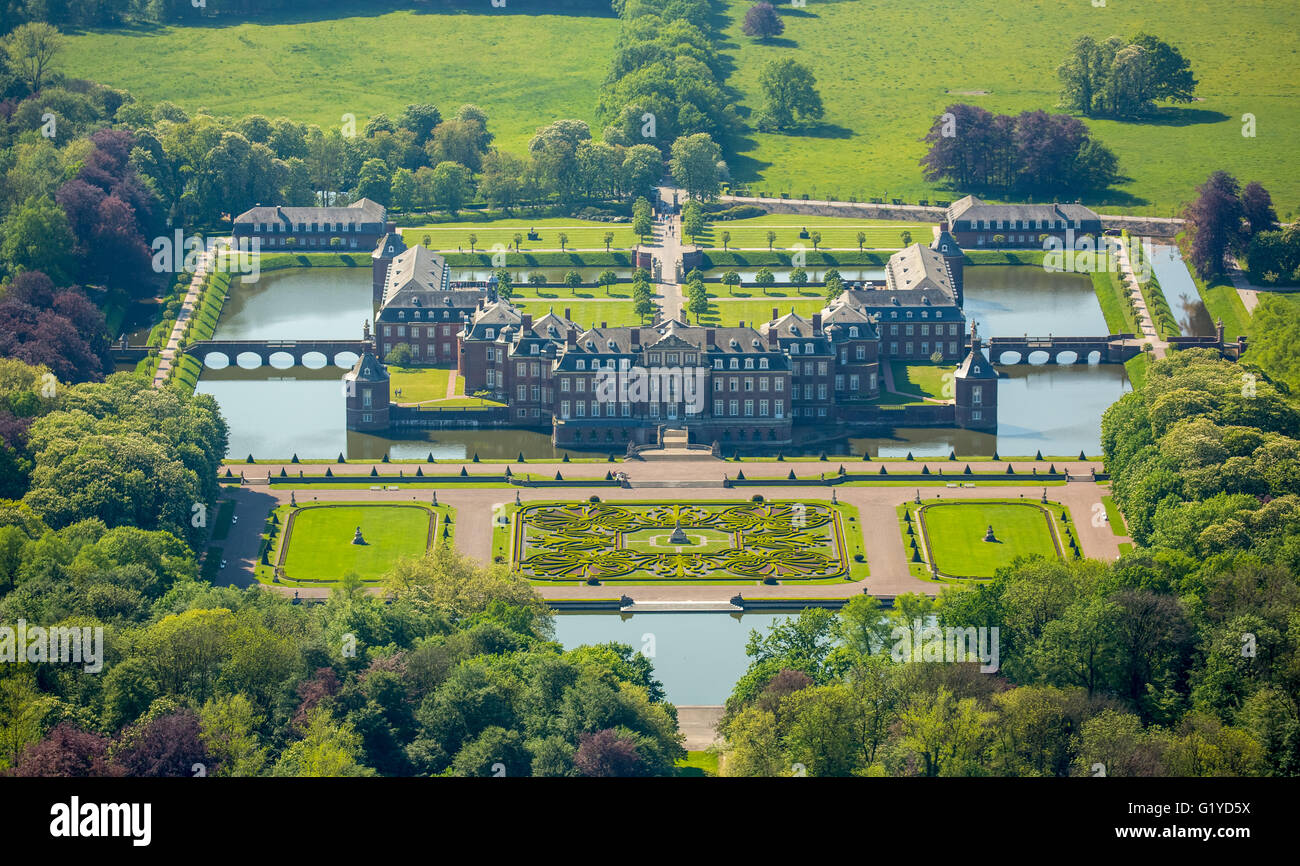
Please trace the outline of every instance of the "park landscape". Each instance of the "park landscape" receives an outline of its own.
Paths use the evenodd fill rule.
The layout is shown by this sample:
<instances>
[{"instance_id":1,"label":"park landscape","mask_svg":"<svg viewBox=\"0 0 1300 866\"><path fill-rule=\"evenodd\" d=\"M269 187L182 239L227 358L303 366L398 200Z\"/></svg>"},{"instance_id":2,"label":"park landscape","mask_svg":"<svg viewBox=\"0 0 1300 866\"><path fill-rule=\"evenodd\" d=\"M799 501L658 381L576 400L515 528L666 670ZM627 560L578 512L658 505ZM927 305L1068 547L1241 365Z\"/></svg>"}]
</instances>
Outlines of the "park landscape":
<instances>
[{"instance_id":1,"label":"park landscape","mask_svg":"<svg viewBox=\"0 0 1300 866\"><path fill-rule=\"evenodd\" d=\"M104 624L119 648L102 679L26 663L0 667L0 773L19 776L186 775L197 761L221 776L494 776L895 776L1146 776L1292 776L1300 772L1296 611L1300 593L1300 235L1295 228L1298 10L1291 2L995 3L916 7L879 0L817 0L774 7L742 0L580 2L533 10L453 3L292 7L275 0L257 15L214 0L201 12L67 7L50 37L31 3L4 44L0 189L0 622ZM346 430L338 378L360 355L212 365L185 350L221 339L307 340L322 319L353 343L374 316L370 249L296 247L260 253L261 287L212 267L160 272L150 267L151 237L224 238L246 209L378 202L404 244L434 252L457 281L480 284L533 320L560 313L584 329L681 324L726 328L821 314L846 291L878 280L896 252L941 242L950 203L970 194L1009 204L1079 201L1100 213L1106 238L1153 242L1171 268L1139 282L1131 262L1053 274L1035 241L964 249L967 316L1000 337L1080 333L1129 346L1124 362L988 357L1003 420L992 434L800 422L802 438L770 448L696 442L693 453L558 444L547 428L477 423L511 397L467 388L463 365L423 362L406 346L381 357L398 408L452 421L420 429ZM1113 111L1068 106L1073 50L1120 65L1181 52L1197 82ZM880 409L897 417L951 403L958 360L881 358ZM971 653L937 664L890 654L892 632L927 626L1002 630L1001 667L984 673ZM940 131L948 110L1019 153L1010 177L963 179ZM630 619L638 635L665 633L662 662L618 627ZM49 69L32 64L42 33L59 45ZM1239 652L1243 633L1269 643L1260 657ZM869 739L827 719L868 719ZM733 666L720 686L707 675L724 657ZM1059 161L1025 157L1039 143ZM47 107L61 132L40 132Z\"/></svg>"}]
</instances>

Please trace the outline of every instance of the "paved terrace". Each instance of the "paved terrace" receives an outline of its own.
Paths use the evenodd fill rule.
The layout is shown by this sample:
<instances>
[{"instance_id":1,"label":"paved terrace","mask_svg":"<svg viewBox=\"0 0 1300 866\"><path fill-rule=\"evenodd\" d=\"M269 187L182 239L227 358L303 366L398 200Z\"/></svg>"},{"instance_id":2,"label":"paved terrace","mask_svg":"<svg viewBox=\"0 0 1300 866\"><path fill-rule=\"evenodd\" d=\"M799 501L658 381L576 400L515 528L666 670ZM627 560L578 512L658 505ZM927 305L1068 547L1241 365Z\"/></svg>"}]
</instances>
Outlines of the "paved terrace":
<instances>
[{"instance_id":1,"label":"paved terrace","mask_svg":"<svg viewBox=\"0 0 1300 866\"><path fill-rule=\"evenodd\" d=\"M487 564L491 560L492 510L498 503L513 502L517 491L522 502L561 499L584 500L593 493L607 501L669 499L680 501L711 499L747 499L756 493L770 499L829 499L832 488L840 501L859 507L870 576L863 581L824 585L769 585L739 581L724 586L664 585L538 586L547 599L605 599L625 593L637 602L688 601L724 602L738 592L749 598L841 598L864 592L888 598L907 591L935 595L943 585L911 577L895 514L896 506L914 498L916 485L829 486L818 483L820 473L835 474L840 462L727 462L705 459L692 461L608 463L511 463L511 470L553 477L557 470L570 479L602 477L609 468L627 473L633 488L592 487L533 488L523 487L463 488L452 484L437 488L438 502L456 508L456 548ZM506 464L329 464L232 464L232 471L262 482L228 489L238 518L224 544L223 557L228 561L217 582L251 586L261 530L268 510L296 495L299 501L427 501L434 491L426 487L386 489L401 469L408 478L418 465L427 472L458 474L462 466L471 475L500 475ZM1048 487L1048 498L1069 506L1085 557L1115 560L1119 541L1108 524L1091 525L1107 487L1083 480ZM966 499L991 497L1038 500L1044 488L1028 477L1034 468L1044 472L1051 461L972 462L972 470L1004 473L1011 464L1024 484L949 488L940 483L921 486L922 498ZM374 465L382 475L349 491L288 483L267 486L266 473L277 477L282 466L289 475L322 473L326 465L337 475L368 475ZM962 461L892 461L885 464L891 473L918 472L926 465L937 478L940 469L955 482L974 480L962 475ZM714 485L743 467L747 478L784 478L791 470L808 485L772 486L758 485L727 489ZM1102 469L1100 461L1055 461L1057 469L1082 477ZM843 464L849 472L879 472L880 462L851 461ZM296 590L303 599L328 596L328 588ZM276 591L293 594L295 589L275 587ZM654 487L636 487L637 482L650 482ZM666 482L687 486L661 487Z\"/></svg>"}]
</instances>

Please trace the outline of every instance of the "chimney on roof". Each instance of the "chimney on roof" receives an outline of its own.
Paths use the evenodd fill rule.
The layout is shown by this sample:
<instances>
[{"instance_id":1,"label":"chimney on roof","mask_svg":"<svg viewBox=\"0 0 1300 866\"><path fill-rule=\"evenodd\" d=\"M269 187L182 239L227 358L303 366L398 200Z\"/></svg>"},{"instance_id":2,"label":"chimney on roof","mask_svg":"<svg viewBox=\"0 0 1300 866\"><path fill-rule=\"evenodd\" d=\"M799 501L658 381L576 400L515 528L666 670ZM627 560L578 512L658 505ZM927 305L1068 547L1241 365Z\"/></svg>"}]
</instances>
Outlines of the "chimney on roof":
<instances>
[{"instance_id":1,"label":"chimney on roof","mask_svg":"<svg viewBox=\"0 0 1300 866\"><path fill-rule=\"evenodd\" d=\"M769 327L767 334L769 348L775 350L779 348L779 337L777 328L773 327Z\"/></svg>"},{"instance_id":2,"label":"chimney on roof","mask_svg":"<svg viewBox=\"0 0 1300 866\"><path fill-rule=\"evenodd\" d=\"M523 313L521 319L521 330L526 331L531 329L532 321L532 317L530 313Z\"/></svg>"},{"instance_id":3,"label":"chimney on roof","mask_svg":"<svg viewBox=\"0 0 1300 866\"><path fill-rule=\"evenodd\" d=\"M575 347L577 343L577 333L575 328L571 327L567 329L566 336L566 345L570 347Z\"/></svg>"},{"instance_id":4,"label":"chimney on roof","mask_svg":"<svg viewBox=\"0 0 1300 866\"><path fill-rule=\"evenodd\" d=\"M746 323L742 320L738 322L738 327L740 328L744 328Z\"/></svg>"},{"instance_id":5,"label":"chimney on roof","mask_svg":"<svg viewBox=\"0 0 1300 866\"><path fill-rule=\"evenodd\" d=\"M946 220L940 222L939 227L940 232L945 232L950 230L949 224Z\"/></svg>"},{"instance_id":6,"label":"chimney on roof","mask_svg":"<svg viewBox=\"0 0 1300 866\"><path fill-rule=\"evenodd\" d=\"M607 322L605 321L601 321L600 324L600 328L602 329L606 329L607 327Z\"/></svg>"},{"instance_id":7,"label":"chimney on roof","mask_svg":"<svg viewBox=\"0 0 1300 866\"><path fill-rule=\"evenodd\" d=\"M712 348L716 345L716 332L714 328L705 328L705 339L707 347Z\"/></svg>"},{"instance_id":8,"label":"chimney on roof","mask_svg":"<svg viewBox=\"0 0 1300 866\"><path fill-rule=\"evenodd\" d=\"M567 321L571 321L571 308L566 307L564 310L564 317Z\"/></svg>"},{"instance_id":9,"label":"chimney on roof","mask_svg":"<svg viewBox=\"0 0 1300 866\"><path fill-rule=\"evenodd\" d=\"M822 330L822 316L820 312L812 314L811 322L814 335L820 335Z\"/></svg>"}]
</instances>

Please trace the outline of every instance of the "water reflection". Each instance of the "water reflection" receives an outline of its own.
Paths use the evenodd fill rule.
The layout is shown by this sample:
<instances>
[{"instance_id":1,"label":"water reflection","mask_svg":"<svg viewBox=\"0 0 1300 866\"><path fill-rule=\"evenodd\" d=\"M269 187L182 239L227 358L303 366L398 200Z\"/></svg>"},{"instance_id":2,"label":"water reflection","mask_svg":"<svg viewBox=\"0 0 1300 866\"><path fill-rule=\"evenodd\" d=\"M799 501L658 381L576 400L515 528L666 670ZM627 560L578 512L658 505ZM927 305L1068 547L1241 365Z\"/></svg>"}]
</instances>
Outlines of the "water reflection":
<instances>
[{"instance_id":1,"label":"water reflection","mask_svg":"<svg viewBox=\"0 0 1300 866\"><path fill-rule=\"evenodd\" d=\"M745 648L751 629L766 633L776 620L798 614L765 612L732 615L721 613L648 613L629 616L597 613L566 613L555 617L555 637L566 649L615 641L627 644L639 651L653 651L652 660L656 677L662 682L669 702L680 705L719 705L724 703L748 665Z\"/></svg>"},{"instance_id":2,"label":"water reflection","mask_svg":"<svg viewBox=\"0 0 1300 866\"><path fill-rule=\"evenodd\" d=\"M1151 257L1152 269L1166 298L1177 312L1181 333L1186 336L1213 336L1216 332L1214 322L1200 295L1177 246L1167 245L1157 245L1152 248Z\"/></svg>"},{"instance_id":3,"label":"water reflection","mask_svg":"<svg viewBox=\"0 0 1300 866\"><path fill-rule=\"evenodd\" d=\"M981 337L1008 336L1046 336L1050 334L1073 336L1103 336L1109 333L1090 278L1086 275L1049 272L1034 266L982 266L964 268L964 309L968 320L975 320Z\"/></svg>"}]
</instances>

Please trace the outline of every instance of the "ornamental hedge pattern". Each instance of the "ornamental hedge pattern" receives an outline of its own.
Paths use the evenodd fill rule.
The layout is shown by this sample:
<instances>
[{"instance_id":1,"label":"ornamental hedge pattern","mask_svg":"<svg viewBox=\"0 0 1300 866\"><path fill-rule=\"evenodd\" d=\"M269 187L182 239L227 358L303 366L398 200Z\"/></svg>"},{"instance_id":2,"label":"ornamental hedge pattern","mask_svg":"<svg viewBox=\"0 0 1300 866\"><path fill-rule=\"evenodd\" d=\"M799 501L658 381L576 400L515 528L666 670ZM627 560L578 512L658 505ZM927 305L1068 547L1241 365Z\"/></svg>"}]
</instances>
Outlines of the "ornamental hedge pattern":
<instances>
[{"instance_id":1,"label":"ornamental hedge pattern","mask_svg":"<svg viewBox=\"0 0 1300 866\"><path fill-rule=\"evenodd\" d=\"M634 504L581 503L523 506L514 514L513 566L529 578L546 580L767 580L804 580L842 577L847 574L843 531L839 514L828 505L790 502L739 502L703 504L650 503ZM728 534L731 549L709 552L639 550L625 546L626 536L637 531L659 529L669 532L679 525L687 532L695 527Z\"/></svg>"}]
</instances>

